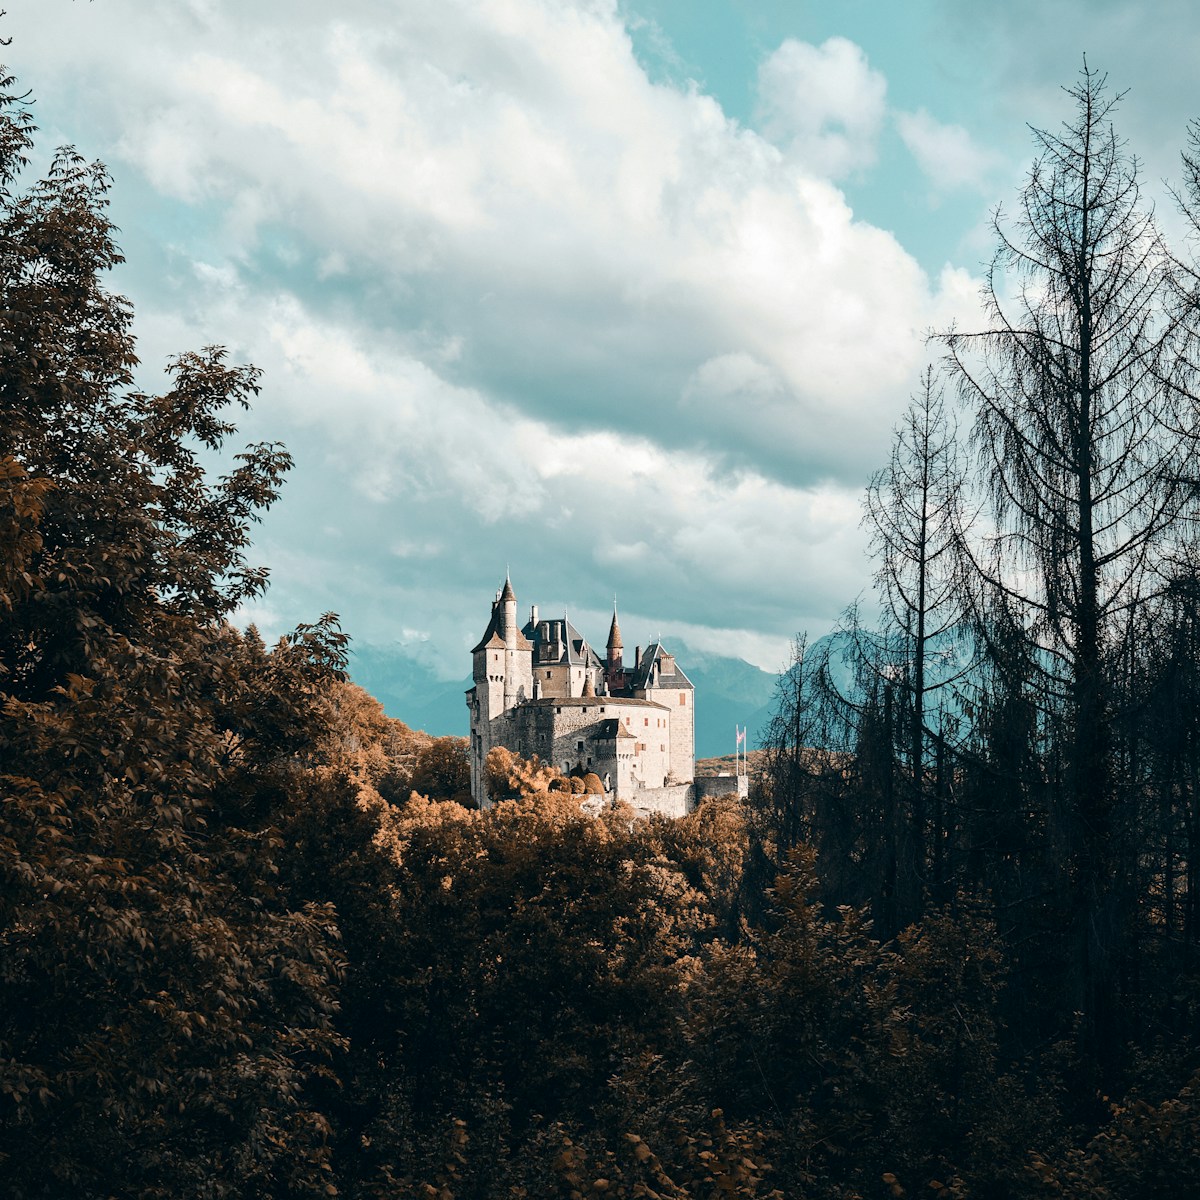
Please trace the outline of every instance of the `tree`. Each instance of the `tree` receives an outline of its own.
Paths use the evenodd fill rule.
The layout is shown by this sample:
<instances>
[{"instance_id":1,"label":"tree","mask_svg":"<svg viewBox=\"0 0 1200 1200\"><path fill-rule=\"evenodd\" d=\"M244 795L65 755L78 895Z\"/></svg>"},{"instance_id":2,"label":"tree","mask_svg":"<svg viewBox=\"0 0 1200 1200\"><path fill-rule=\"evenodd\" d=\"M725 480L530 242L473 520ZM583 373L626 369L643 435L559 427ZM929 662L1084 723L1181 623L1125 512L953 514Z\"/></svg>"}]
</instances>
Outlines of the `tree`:
<instances>
[{"instance_id":1,"label":"tree","mask_svg":"<svg viewBox=\"0 0 1200 1200\"><path fill-rule=\"evenodd\" d=\"M943 392L931 365L923 372L919 394L912 399L895 436L889 464L873 477L867 491L864 517L877 567L874 581L884 609L882 658L889 675L889 690L904 699L903 738L908 764L908 808L897 832L900 862L897 890L902 923L918 913L921 893L927 882L927 778L930 737L928 708L965 673L962 665L947 652L946 640L961 634L965 611L957 549L965 530L964 496L966 476L954 428L946 413ZM932 835L939 840L945 832L939 828Z\"/></svg>"},{"instance_id":2,"label":"tree","mask_svg":"<svg viewBox=\"0 0 1200 1200\"><path fill-rule=\"evenodd\" d=\"M571 791L570 781L553 764L540 762L537 756L527 760L502 746L496 746L489 751L485 763L485 777L487 793L494 803L504 799L523 798L545 794L551 791Z\"/></svg>"},{"instance_id":3,"label":"tree","mask_svg":"<svg viewBox=\"0 0 1200 1200\"><path fill-rule=\"evenodd\" d=\"M430 799L452 799L468 805L472 804L470 793L470 765L466 740L460 737L445 737L435 739L419 753L411 784L412 790Z\"/></svg>"},{"instance_id":4,"label":"tree","mask_svg":"<svg viewBox=\"0 0 1200 1200\"><path fill-rule=\"evenodd\" d=\"M250 522L274 498L289 459L278 445L251 447L215 482L200 463L235 431L227 410L247 403L258 387L254 368L228 365L219 348L182 354L171 363L169 389L156 397L134 390L130 305L104 287L104 273L121 259L104 206L109 177L68 150L59 152L46 178L23 191L18 179L34 130L10 77L0 80L0 528L0 891L0 1168L8 1194L148 1197L325 1195L330 1187L328 1123L312 1096L340 1043L332 1022L340 963L332 912L325 904L288 905L274 885L280 846L272 811L322 720L325 691L344 664L344 641L331 618L300 629L272 653L224 624L239 603L262 589L265 575L244 561Z\"/></svg>"},{"instance_id":5,"label":"tree","mask_svg":"<svg viewBox=\"0 0 1200 1200\"><path fill-rule=\"evenodd\" d=\"M777 680L771 719L763 737L763 767L756 787L755 798L767 824L772 861L776 866L795 846L813 840L812 820L814 815L811 748L822 743L819 711L813 688L813 669L806 638L800 636L793 641L791 661Z\"/></svg>"},{"instance_id":6,"label":"tree","mask_svg":"<svg viewBox=\"0 0 1200 1200\"><path fill-rule=\"evenodd\" d=\"M1074 916L1076 1005L1086 1014L1088 1043L1098 1052L1111 1052L1120 993L1118 960L1130 910L1124 879L1130 867L1115 836L1119 785L1112 769L1114 714L1109 690L1123 660L1128 617L1154 598L1161 555L1190 515L1184 467L1193 396L1180 372L1170 263L1152 218L1141 206L1136 163L1110 125L1118 99L1085 63L1078 83L1068 90L1076 111L1060 132L1034 130L1038 152L1012 225L998 209L994 224L999 245L983 292L991 327L977 333L950 332L943 338L962 399L976 412L974 438L987 488L993 534L968 546L979 612L1004 611L1002 626L1021 630L1033 642L1034 694L1061 763L1057 800L1066 829L1077 904Z\"/></svg>"}]
</instances>

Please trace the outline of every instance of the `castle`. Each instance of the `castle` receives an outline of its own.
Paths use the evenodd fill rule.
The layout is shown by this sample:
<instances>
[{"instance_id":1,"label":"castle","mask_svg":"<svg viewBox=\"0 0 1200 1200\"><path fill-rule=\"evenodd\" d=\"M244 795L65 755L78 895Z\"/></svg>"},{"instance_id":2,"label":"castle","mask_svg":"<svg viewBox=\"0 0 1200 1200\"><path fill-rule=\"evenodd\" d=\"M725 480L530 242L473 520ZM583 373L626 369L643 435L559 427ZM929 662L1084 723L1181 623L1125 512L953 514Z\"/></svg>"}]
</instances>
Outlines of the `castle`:
<instances>
[{"instance_id":1,"label":"castle","mask_svg":"<svg viewBox=\"0 0 1200 1200\"><path fill-rule=\"evenodd\" d=\"M603 661L565 616L542 620L535 605L525 626L518 627L516 597L508 577L492 604L491 618L480 642L472 649L474 686L465 694L470 714L470 753L472 793L481 809L490 806L483 779L486 754L496 745L555 766L565 773L593 772L602 780L607 797L628 802L637 812L680 816L694 808L694 688L671 654L657 641L637 651L627 667L615 607Z\"/></svg>"}]
</instances>

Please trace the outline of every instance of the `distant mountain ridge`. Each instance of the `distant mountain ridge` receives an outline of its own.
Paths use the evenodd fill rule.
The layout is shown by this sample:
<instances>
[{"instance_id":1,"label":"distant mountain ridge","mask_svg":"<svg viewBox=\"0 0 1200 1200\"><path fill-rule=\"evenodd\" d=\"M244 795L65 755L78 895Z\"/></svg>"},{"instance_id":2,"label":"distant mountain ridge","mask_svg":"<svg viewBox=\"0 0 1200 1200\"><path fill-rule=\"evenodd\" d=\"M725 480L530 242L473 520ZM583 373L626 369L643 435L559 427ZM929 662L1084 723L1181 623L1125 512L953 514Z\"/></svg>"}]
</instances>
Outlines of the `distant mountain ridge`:
<instances>
[{"instance_id":1,"label":"distant mountain ridge","mask_svg":"<svg viewBox=\"0 0 1200 1200\"><path fill-rule=\"evenodd\" d=\"M351 679L380 701L388 715L435 736L468 735L468 717L464 694L473 686L469 674L457 680L439 679L435 673L402 646L352 642L349 670ZM736 725L748 727L751 744L757 744L758 731L768 722L778 676L738 658L693 650L677 639L670 639L671 649L696 689L696 756L704 759L733 752Z\"/></svg>"},{"instance_id":2,"label":"distant mountain ridge","mask_svg":"<svg viewBox=\"0 0 1200 1200\"><path fill-rule=\"evenodd\" d=\"M377 699L383 706L388 716L402 720L413 729L420 729L434 736L468 736L468 720L465 693L473 684L469 676L459 680L444 680L400 645L381 645L354 641L351 645L349 672L351 679Z\"/></svg>"}]
</instances>

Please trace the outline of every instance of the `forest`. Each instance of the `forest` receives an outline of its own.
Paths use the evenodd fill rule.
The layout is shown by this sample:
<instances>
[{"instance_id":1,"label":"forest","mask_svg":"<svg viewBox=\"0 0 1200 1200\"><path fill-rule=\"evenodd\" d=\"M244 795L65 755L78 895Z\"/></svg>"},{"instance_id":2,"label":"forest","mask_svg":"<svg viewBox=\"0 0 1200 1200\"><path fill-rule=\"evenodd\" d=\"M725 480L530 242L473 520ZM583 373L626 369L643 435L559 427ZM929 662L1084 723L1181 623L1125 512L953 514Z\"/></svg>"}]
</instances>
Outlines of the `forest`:
<instances>
[{"instance_id":1,"label":"forest","mask_svg":"<svg viewBox=\"0 0 1200 1200\"><path fill-rule=\"evenodd\" d=\"M1067 93L1064 126L1034 133L1034 161L1014 210L997 209L984 329L943 331L865 506L883 618L852 608L825 656L796 643L749 801L710 800L684 819L637 821L619 807L587 815L581 790L548 767L497 753L489 763L490 809L469 808L457 743L413 732L345 678L347 639L330 613L270 644L231 618L267 581L250 563L252 523L279 494L290 460L278 443L242 448L218 477L206 465L231 447L260 377L215 346L179 352L161 395L137 390L132 307L105 284L121 256L106 205L107 171L64 149L41 180L24 178L36 129L15 79L0 80L0 1181L9 1197L696 1198L1121 1198L1196 1195L1200 1169L1200 559L1197 547L1200 269L1187 239L1171 247L1141 197L1136 160L1113 128L1117 97L1087 68ZM1184 151L1178 213L1200 235L1200 133Z\"/></svg>"}]
</instances>

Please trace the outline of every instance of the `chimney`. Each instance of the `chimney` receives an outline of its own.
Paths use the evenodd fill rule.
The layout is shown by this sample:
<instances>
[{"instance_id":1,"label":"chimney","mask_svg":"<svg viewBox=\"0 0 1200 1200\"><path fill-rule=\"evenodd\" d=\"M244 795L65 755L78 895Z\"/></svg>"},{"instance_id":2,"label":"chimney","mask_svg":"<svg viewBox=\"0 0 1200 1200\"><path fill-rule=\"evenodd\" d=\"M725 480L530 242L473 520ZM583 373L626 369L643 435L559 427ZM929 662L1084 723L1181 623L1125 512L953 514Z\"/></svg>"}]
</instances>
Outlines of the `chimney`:
<instances>
[{"instance_id":1,"label":"chimney","mask_svg":"<svg viewBox=\"0 0 1200 1200\"><path fill-rule=\"evenodd\" d=\"M538 609L536 604L531 606L531 611L530 624L536 629L538 621Z\"/></svg>"}]
</instances>

